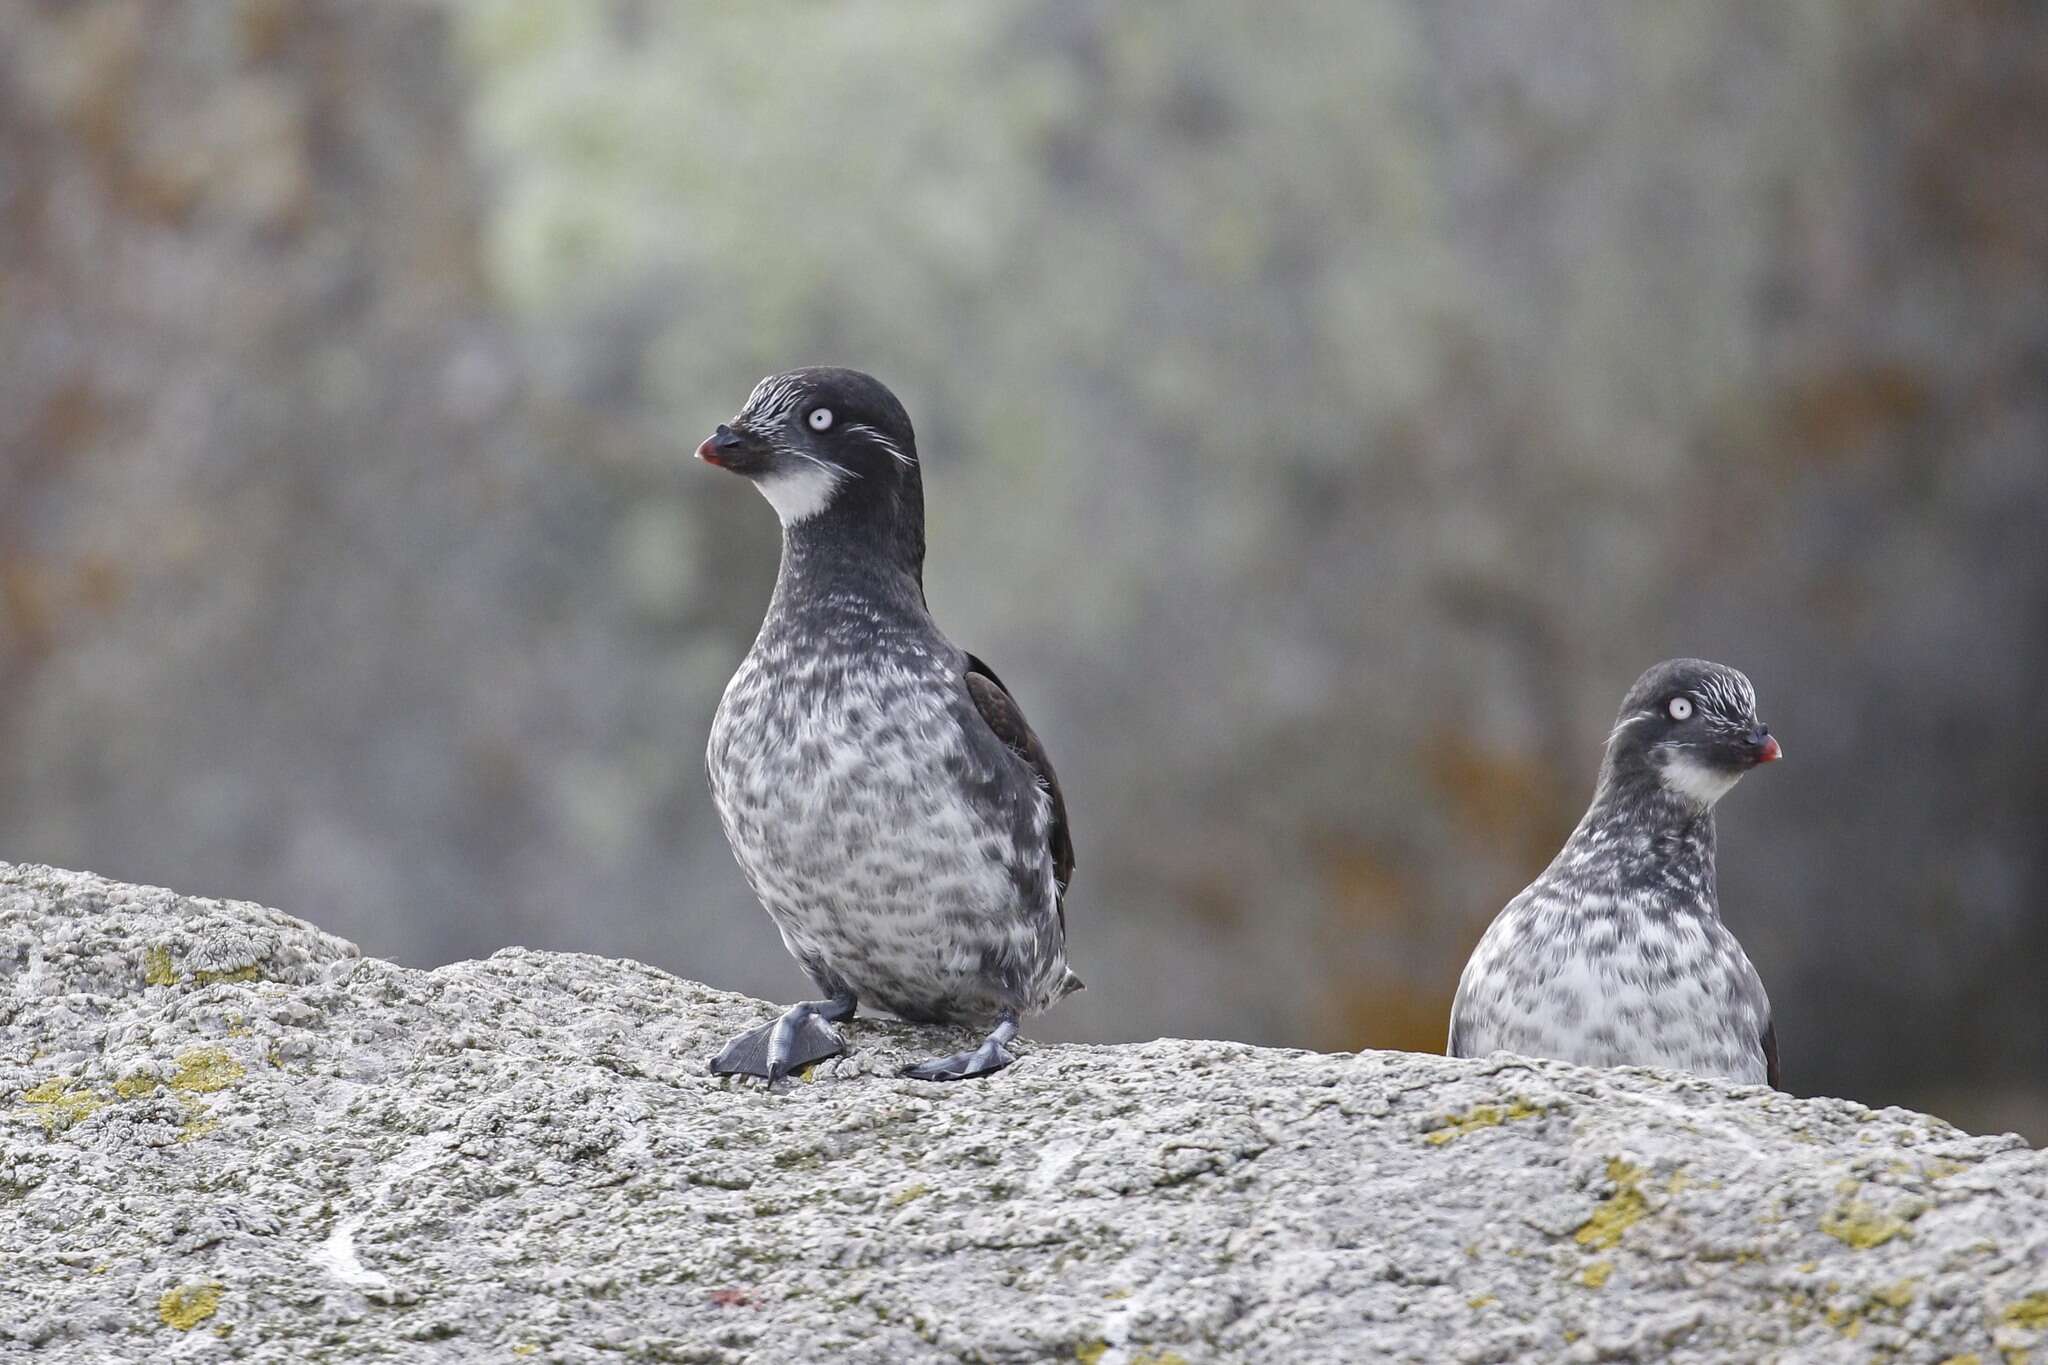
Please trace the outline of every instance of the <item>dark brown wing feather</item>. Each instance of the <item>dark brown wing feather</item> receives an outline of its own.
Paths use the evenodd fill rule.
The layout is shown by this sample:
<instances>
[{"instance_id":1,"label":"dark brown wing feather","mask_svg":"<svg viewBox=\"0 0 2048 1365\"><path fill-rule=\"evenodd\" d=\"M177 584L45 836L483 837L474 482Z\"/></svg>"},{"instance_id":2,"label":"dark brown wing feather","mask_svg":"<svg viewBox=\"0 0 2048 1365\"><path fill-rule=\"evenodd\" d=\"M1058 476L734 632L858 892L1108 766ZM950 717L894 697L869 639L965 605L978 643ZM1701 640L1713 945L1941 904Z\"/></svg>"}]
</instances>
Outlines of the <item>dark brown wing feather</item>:
<instances>
[{"instance_id":1,"label":"dark brown wing feather","mask_svg":"<svg viewBox=\"0 0 2048 1365\"><path fill-rule=\"evenodd\" d=\"M1063 795L1046 750L1025 719L1023 713L993 670L978 657L967 655L966 688L981 716L995 735L1032 769L1051 798L1051 820L1048 833L1049 847L1053 858L1055 878L1062 900L1072 877L1075 861Z\"/></svg>"},{"instance_id":2,"label":"dark brown wing feather","mask_svg":"<svg viewBox=\"0 0 2048 1365\"><path fill-rule=\"evenodd\" d=\"M1767 1068L1767 1083L1774 1089L1783 1090L1778 1048L1775 1032L1775 1022L1768 1022L1760 1041Z\"/></svg>"}]
</instances>

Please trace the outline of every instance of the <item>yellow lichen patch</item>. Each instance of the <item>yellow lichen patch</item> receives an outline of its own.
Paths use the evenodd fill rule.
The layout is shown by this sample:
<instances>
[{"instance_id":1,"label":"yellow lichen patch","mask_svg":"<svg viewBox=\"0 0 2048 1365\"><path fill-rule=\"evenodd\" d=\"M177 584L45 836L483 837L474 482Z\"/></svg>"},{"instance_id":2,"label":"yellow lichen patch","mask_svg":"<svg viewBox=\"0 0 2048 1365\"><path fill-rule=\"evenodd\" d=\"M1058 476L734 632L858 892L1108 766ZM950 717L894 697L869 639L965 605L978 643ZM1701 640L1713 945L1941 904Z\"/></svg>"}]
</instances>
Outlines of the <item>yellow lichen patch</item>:
<instances>
[{"instance_id":1,"label":"yellow lichen patch","mask_svg":"<svg viewBox=\"0 0 2048 1365\"><path fill-rule=\"evenodd\" d=\"M1105 1301L1119 1301L1128 1299L1133 1295L1133 1290L1127 1287L1119 1287L1106 1292L1102 1296Z\"/></svg>"},{"instance_id":2,"label":"yellow lichen patch","mask_svg":"<svg viewBox=\"0 0 2048 1365\"><path fill-rule=\"evenodd\" d=\"M220 1284L208 1284L181 1286L168 1291L160 1298L158 1306L159 1317L164 1324L180 1331L188 1331L203 1321L213 1316L217 1310L222 1289Z\"/></svg>"},{"instance_id":3,"label":"yellow lichen patch","mask_svg":"<svg viewBox=\"0 0 2048 1365\"><path fill-rule=\"evenodd\" d=\"M1595 1262L1585 1267L1575 1278L1581 1285L1596 1290L1602 1288L1611 1276L1614 1268L1611 1262L1602 1260Z\"/></svg>"},{"instance_id":4,"label":"yellow lichen patch","mask_svg":"<svg viewBox=\"0 0 2048 1365\"><path fill-rule=\"evenodd\" d=\"M1607 1165L1607 1177L1615 1186L1615 1191L1597 1206L1584 1224L1576 1230L1575 1239L1580 1245L1595 1249L1607 1249L1618 1245L1627 1229L1648 1213L1648 1205L1640 1187L1644 1173L1642 1169L1618 1158L1611 1158Z\"/></svg>"},{"instance_id":5,"label":"yellow lichen patch","mask_svg":"<svg viewBox=\"0 0 2048 1365\"><path fill-rule=\"evenodd\" d=\"M1517 1099L1507 1106L1482 1105L1461 1113L1444 1115L1445 1126L1428 1133L1425 1140L1432 1145L1445 1145L1459 1137L1479 1129L1498 1126L1504 1123L1542 1116L1547 1111Z\"/></svg>"},{"instance_id":6,"label":"yellow lichen patch","mask_svg":"<svg viewBox=\"0 0 2048 1365\"><path fill-rule=\"evenodd\" d=\"M1132 1357L1130 1365L1189 1365L1187 1358L1176 1351L1166 1350L1155 1353L1151 1352L1142 1352Z\"/></svg>"},{"instance_id":7,"label":"yellow lichen patch","mask_svg":"<svg viewBox=\"0 0 2048 1365\"><path fill-rule=\"evenodd\" d=\"M1827 1323L1849 1339L1859 1336L1868 1317L1873 1311L1882 1308L1904 1310L1913 1301L1913 1281L1907 1280L1869 1293L1862 1304L1852 1307L1829 1306L1823 1309L1822 1316ZM1834 1282L1825 1286L1825 1292L1832 1294L1839 1293L1841 1287Z\"/></svg>"},{"instance_id":8,"label":"yellow lichen patch","mask_svg":"<svg viewBox=\"0 0 2048 1365\"><path fill-rule=\"evenodd\" d=\"M153 1074L142 1071L136 1071L120 1078L115 1082L114 1089L116 1095L123 1100L133 1100L153 1093L160 1085L159 1079Z\"/></svg>"},{"instance_id":9,"label":"yellow lichen patch","mask_svg":"<svg viewBox=\"0 0 2048 1365\"><path fill-rule=\"evenodd\" d=\"M539 1353L539 1345L532 1343L520 1343L511 1347L513 1354L520 1356L529 1356Z\"/></svg>"},{"instance_id":10,"label":"yellow lichen patch","mask_svg":"<svg viewBox=\"0 0 2048 1365\"><path fill-rule=\"evenodd\" d=\"M177 1069L168 1082L172 1089L192 1093L208 1093L226 1088L246 1074L246 1069L225 1051L216 1046L188 1050L177 1057Z\"/></svg>"},{"instance_id":11,"label":"yellow lichen patch","mask_svg":"<svg viewBox=\"0 0 2048 1365\"><path fill-rule=\"evenodd\" d=\"M1852 1199L1829 1211L1823 1218L1820 1225L1823 1232L1859 1251L1876 1247L1906 1232L1908 1226L1904 1220L1860 1201Z\"/></svg>"},{"instance_id":12,"label":"yellow lichen patch","mask_svg":"<svg viewBox=\"0 0 2048 1365\"><path fill-rule=\"evenodd\" d=\"M1076 1347L1075 1358L1082 1365L1097 1365L1109 1348L1106 1341L1097 1340L1080 1344Z\"/></svg>"},{"instance_id":13,"label":"yellow lichen patch","mask_svg":"<svg viewBox=\"0 0 2048 1365\"><path fill-rule=\"evenodd\" d=\"M175 985L178 979L169 951L161 946L147 949L144 956L144 973L146 984L153 986L166 986Z\"/></svg>"},{"instance_id":14,"label":"yellow lichen patch","mask_svg":"<svg viewBox=\"0 0 2048 1365\"><path fill-rule=\"evenodd\" d=\"M2048 1328L2048 1291L2030 1295L2017 1301L2005 1309L2001 1317L2004 1322L2031 1329Z\"/></svg>"},{"instance_id":15,"label":"yellow lichen patch","mask_svg":"<svg viewBox=\"0 0 2048 1365\"><path fill-rule=\"evenodd\" d=\"M203 986L219 983L242 983L259 979L259 970L255 964L248 964L238 968L222 971L199 971L195 973L195 984Z\"/></svg>"},{"instance_id":16,"label":"yellow lichen patch","mask_svg":"<svg viewBox=\"0 0 2048 1365\"><path fill-rule=\"evenodd\" d=\"M1939 1362L1938 1365L1981 1365L1981 1357L1976 1351L1964 1354L1948 1357Z\"/></svg>"},{"instance_id":17,"label":"yellow lichen patch","mask_svg":"<svg viewBox=\"0 0 2048 1365\"><path fill-rule=\"evenodd\" d=\"M218 1130L219 1122L211 1117L206 1102L189 1095L180 1095L179 1100L184 1112L178 1139L179 1143L189 1143L209 1135Z\"/></svg>"},{"instance_id":18,"label":"yellow lichen patch","mask_svg":"<svg viewBox=\"0 0 2048 1365\"><path fill-rule=\"evenodd\" d=\"M42 1122L47 1132L55 1134L84 1119L108 1103L85 1088L74 1089L70 1080L53 1077L22 1093L21 1100Z\"/></svg>"},{"instance_id":19,"label":"yellow lichen patch","mask_svg":"<svg viewBox=\"0 0 2048 1365\"><path fill-rule=\"evenodd\" d=\"M889 1201L890 1207L901 1207L908 1204L930 1192L929 1184L919 1183L906 1188L890 1197Z\"/></svg>"},{"instance_id":20,"label":"yellow lichen patch","mask_svg":"<svg viewBox=\"0 0 2048 1365\"><path fill-rule=\"evenodd\" d=\"M1467 1308L1477 1311L1495 1305L1498 1301L1496 1297L1490 1294L1481 1294L1467 1300Z\"/></svg>"},{"instance_id":21,"label":"yellow lichen patch","mask_svg":"<svg viewBox=\"0 0 2048 1365\"><path fill-rule=\"evenodd\" d=\"M1935 1158L1927 1163L1922 1173L1929 1181L1937 1181L1961 1172L1968 1168L1963 1163L1945 1158Z\"/></svg>"}]
</instances>

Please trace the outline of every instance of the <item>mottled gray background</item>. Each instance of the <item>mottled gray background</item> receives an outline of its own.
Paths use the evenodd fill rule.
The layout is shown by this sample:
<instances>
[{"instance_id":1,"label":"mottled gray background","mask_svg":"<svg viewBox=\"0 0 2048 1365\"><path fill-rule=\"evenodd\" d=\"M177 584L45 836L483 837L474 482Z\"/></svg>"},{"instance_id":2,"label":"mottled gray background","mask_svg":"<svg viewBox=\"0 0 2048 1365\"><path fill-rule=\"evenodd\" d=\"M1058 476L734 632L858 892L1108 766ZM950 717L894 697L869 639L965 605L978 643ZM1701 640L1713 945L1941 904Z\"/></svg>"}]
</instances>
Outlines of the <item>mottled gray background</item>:
<instances>
[{"instance_id":1,"label":"mottled gray background","mask_svg":"<svg viewBox=\"0 0 2048 1365\"><path fill-rule=\"evenodd\" d=\"M2048 10L2026 3L1071 5L708 7L574 1L483 3L0 2L0 855L269 901L409 963L525 944L627 954L725 986L787 998L801 985L722 847L700 769L709 714L767 599L776 546L768 508L687 456L763 371L823 360L875 370L917 417L932 511L931 600L949 630L1004 671L1057 758L1078 826L1074 961L1092 985L1037 1030L1068 1039L1204 1034L1323 1047L1435 1047L1465 952L1578 817L1617 698L1646 663L1685 651L1746 668L1789 752L1723 807L1723 903L1775 996L1790 1084L2048 1136L2048 724Z\"/></svg>"}]
</instances>

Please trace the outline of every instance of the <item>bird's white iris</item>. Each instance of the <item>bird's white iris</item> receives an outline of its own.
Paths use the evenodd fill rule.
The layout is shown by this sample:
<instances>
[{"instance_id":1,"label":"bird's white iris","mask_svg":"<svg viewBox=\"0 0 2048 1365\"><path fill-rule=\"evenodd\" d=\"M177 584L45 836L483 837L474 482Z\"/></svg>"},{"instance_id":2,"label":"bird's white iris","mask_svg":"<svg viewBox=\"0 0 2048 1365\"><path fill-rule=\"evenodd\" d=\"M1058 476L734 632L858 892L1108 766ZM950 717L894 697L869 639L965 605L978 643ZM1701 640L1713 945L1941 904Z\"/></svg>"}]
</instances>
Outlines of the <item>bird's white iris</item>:
<instances>
[{"instance_id":1,"label":"bird's white iris","mask_svg":"<svg viewBox=\"0 0 2048 1365\"><path fill-rule=\"evenodd\" d=\"M1672 720L1683 721L1691 717L1694 708L1690 700L1682 696L1672 698L1667 707Z\"/></svg>"},{"instance_id":2,"label":"bird's white iris","mask_svg":"<svg viewBox=\"0 0 2048 1365\"><path fill-rule=\"evenodd\" d=\"M808 416L808 423L811 429L821 432L827 430L833 425L834 415L830 409L825 407L819 407L812 410Z\"/></svg>"}]
</instances>

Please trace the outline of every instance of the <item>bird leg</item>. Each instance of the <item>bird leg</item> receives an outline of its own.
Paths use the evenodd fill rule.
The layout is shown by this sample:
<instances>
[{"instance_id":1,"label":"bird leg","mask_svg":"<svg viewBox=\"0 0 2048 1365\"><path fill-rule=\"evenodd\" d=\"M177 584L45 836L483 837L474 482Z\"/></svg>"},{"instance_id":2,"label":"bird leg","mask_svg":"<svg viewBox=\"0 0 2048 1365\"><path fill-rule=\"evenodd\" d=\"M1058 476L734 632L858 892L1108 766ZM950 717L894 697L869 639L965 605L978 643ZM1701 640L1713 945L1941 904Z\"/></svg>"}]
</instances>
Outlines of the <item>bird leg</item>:
<instances>
[{"instance_id":1,"label":"bird leg","mask_svg":"<svg viewBox=\"0 0 2048 1365\"><path fill-rule=\"evenodd\" d=\"M844 1037L829 1025L852 1019L857 1009L857 999L850 991L822 1001L798 1002L773 1021L731 1039L710 1063L711 1074L759 1076L767 1080L771 1086L794 1071L846 1052Z\"/></svg>"},{"instance_id":2,"label":"bird leg","mask_svg":"<svg viewBox=\"0 0 2048 1365\"><path fill-rule=\"evenodd\" d=\"M1017 1060L1005 1045L1015 1038L1019 1025L1013 1011L999 1015L994 1028L976 1050L926 1061L905 1068L902 1074L911 1078L935 1081L959 1080L992 1074Z\"/></svg>"}]
</instances>

